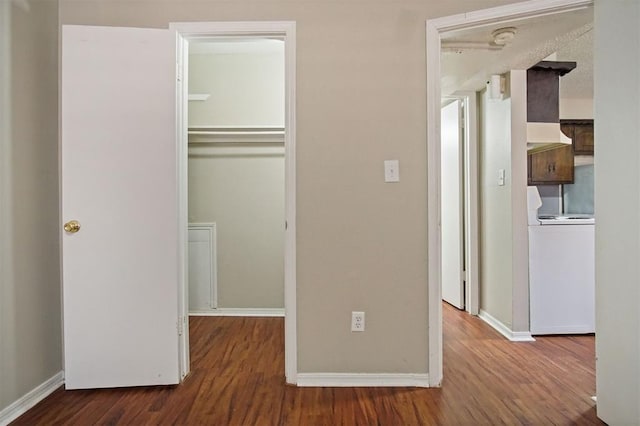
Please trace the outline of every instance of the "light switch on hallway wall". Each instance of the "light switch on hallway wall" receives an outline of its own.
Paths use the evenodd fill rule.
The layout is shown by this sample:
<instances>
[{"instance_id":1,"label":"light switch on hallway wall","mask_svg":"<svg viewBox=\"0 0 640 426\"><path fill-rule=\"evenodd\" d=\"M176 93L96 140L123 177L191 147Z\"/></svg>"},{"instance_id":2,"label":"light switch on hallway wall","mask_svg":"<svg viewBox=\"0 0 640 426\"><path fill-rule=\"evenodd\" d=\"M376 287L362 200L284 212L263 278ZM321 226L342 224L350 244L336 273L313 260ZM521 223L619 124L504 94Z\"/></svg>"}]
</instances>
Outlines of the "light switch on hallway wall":
<instances>
[{"instance_id":1,"label":"light switch on hallway wall","mask_svg":"<svg viewBox=\"0 0 640 426\"><path fill-rule=\"evenodd\" d=\"M399 182L399 160L385 160L384 162L385 178L385 182Z\"/></svg>"}]
</instances>

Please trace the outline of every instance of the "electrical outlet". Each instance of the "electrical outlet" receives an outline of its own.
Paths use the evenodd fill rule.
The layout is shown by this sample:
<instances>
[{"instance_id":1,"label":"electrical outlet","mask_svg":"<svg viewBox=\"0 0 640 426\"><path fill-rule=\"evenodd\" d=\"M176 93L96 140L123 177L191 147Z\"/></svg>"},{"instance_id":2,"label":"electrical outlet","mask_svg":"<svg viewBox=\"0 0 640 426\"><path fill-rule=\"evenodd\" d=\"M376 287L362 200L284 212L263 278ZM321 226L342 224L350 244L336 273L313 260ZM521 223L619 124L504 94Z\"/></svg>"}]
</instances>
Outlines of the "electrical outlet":
<instances>
[{"instance_id":1,"label":"electrical outlet","mask_svg":"<svg viewBox=\"0 0 640 426\"><path fill-rule=\"evenodd\" d=\"M363 312L359 312L353 311L352 314L351 331L354 332L360 332L365 330L365 313Z\"/></svg>"}]
</instances>

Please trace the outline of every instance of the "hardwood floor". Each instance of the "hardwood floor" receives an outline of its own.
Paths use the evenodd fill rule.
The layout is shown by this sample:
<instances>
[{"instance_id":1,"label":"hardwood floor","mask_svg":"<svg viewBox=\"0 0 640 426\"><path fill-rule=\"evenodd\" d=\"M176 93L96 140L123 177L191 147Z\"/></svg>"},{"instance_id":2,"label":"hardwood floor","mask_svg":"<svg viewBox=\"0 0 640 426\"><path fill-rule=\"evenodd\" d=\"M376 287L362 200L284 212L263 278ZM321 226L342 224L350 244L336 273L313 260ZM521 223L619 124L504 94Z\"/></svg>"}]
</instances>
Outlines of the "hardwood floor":
<instances>
[{"instance_id":1,"label":"hardwood floor","mask_svg":"<svg viewBox=\"0 0 640 426\"><path fill-rule=\"evenodd\" d=\"M444 384L438 389L400 388L298 388L284 384L283 318L191 317L192 372L189 378L180 386L82 391L58 390L13 423L17 425L167 424L196 425L457 425L499 424L516 425L604 424L596 418L594 403L590 398L595 392L594 336L542 337L531 343L511 343L479 319L458 311L444 304Z\"/></svg>"}]
</instances>

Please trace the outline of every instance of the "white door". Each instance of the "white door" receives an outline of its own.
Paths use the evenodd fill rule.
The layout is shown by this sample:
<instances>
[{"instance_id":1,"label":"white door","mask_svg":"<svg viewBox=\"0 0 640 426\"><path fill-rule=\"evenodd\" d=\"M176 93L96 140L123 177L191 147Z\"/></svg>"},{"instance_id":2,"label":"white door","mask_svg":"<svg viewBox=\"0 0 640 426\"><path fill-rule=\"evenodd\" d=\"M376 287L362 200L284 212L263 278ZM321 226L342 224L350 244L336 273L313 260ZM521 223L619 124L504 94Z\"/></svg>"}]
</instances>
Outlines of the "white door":
<instances>
[{"instance_id":1,"label":"white door","mask_svg":"<svg viewBox=\"0 0 640 426\"><path fill-rule=\"evenodd\" d=\"M441 109L441 221L442 255L442 296L445 301L460 309L464 309L464 284L463 275L464 261L463 254L464 250L463 237L463 161L461 115L461 100L456 100Z\"/></svg>"},{"instance_id":2,"label":"white door","mask_svg":"<svg viewBox=\"0 0 640 426\"><path fill-rule=\"evenodd\" d=\"M175 39L168 30L103 27L64 26L62 33L61 128L62 222L77 220L81 226L77 233L62 231L63 263L64 339L65 379L67 389L172 384L179 383L178 334L178 221L175 95Z\"/></svg>"}]
</instances>

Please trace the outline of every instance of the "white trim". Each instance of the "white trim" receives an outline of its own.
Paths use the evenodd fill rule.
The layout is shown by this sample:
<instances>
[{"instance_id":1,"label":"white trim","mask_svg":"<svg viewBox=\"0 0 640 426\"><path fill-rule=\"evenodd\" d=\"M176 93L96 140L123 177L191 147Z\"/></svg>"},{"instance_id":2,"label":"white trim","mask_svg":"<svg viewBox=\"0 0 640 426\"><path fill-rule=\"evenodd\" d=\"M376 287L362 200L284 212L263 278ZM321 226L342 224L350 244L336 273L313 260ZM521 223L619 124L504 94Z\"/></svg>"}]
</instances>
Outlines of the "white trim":
<instances>
[{"instance_id":1,"label":"white trim","mask_svg":"<svg viewBox=\"0 0 640 426\"><path fill-rule=\"evenodd\" d=\"M440 65L440 35L433 21L427 21L426 36L427 80L427 202L429 207L427 216L428 226L428 325L429 352L428 366L430 386L440 387L443 376L443 354L442 307L441 262L442 255L440 217L441 212L440 193L440 137L441 127L440 118L441 108Z\"/></svg>"},{"instance_id":2,"label":"white trim","mask_svg":"<svg viewBox=\"0 0 640 426\"><path fill-rule=\"evenodd\" d=\"M419 387L428 388L430 383L428 374L418 374L364 373L298 373L298 386L303 387Z\"/></svg>"},{"instance_id":3,"label":"white trim","mask_svg":"<svg viewBox=\"0 0 640 426\"><path fill-rule=\"evenodd\" d=\"M439 33L452 32L459 30L465 30L487 26L497 23L512 22L549 15L575 11L587 8L593 6L593 0L532 0L491 8L468 12L434 19L430 21Z\"/></svg>"},{"instance_id":4,"label":"white trim","mask_svg":"<svg viewBox=\"0 0 640 426\"><path fill-rule=\"evenodd\" d=\"M593 0L533 0L513 4L434 19L426 21L426 42L427 134L427 167L428 237L428 313L429 349L428 366L430 385L440 386L443 372L442 357L443 344L442 339L441 274L440 269L441 256L440 213L440 196L439 192L440 182L440 112L441 102L440 79L440 46L441 34L458 30L480 27L497 23L511 22L524 19L579 10L593 6Z\"/></svg>"},{"instance_id":5,"label":"white trim","mask_svg":"<svg viewBox=\"0 0 640 426\"><path fill-rule=\"evenodd\" d=\"M454 96L462 96L465 103L465 166L465 225L466 275L468 292L466 310L473 315L478 315L480 303L479 264L479 160L479 140L477 96L477 92L455 92Z\"/></svg>"},{"instance_id":6,"label":"white trim","mask_svg":"<svg viewBox=\"0 0 640 426\"><path fill-rule=\"evenodd\" d=\"M285 127L285 211L286 225L284 270L285 278L284 304L285 308L285 374L287 383L294 385L297 381L298 364L297 357L297 325L296 258L297 254L296 241L296 193L297 189L296 166L296 61L296 22L280 23L285 31Z\"/></svg>"},{"instance_id":7,"label":"white trim","mask_svg":"<svg viewBox=\"0 0 640 426\"><path fill-rule=\"evenodd\" d=\"M530 342L535 341L530 332L514 332L502 322L485 311L481 309L479 314L479 318L481 319L509 340L515 342Z\"/></svg>"},{"instance_id":8,"label":"white trim","mask_svg":"<svg viewBox=\"0 0 640 426\"><path fill-rule=\"evenodd\" d=\"M196 310L189 312L189 316L223 316L246 317L285 317L285 308L217 308L212 310L202 311Z\"/></svg>"},{"instance_id":9,"label":"white trim","mask_svg":"<svg viewBox=\"0 0 640 426\"><path fill-rule=\"evenodd\" d=\"M188 42L176 32L176 127L177 184L178 206L178 233L177 237L178 255L178 316L179 328L182 332L179 336L179 354L180 374L181 382L190 373L190 351L188 314L189 310L188 265L188 160L188 88L184 81L183 76L188 75Z\"/></svg>"},{"instance_id":10,"label":"white trim","mask_svg":"<svg viewBox=\"0 0 640 426\"><path fill-rule=\"evenodd\" d=\"M64 384L64 372L62 370L41 384L36 387L4 409L0 413L0 425L7 425L29 410Z\"/></svg>"},{"instance_id":11,"label":"white trim","mask_svg":"<svg viewBox=\"0 0 640 426\"><path fill-rule=\"evenodd\" d=\"M285 353L285 376L287 384L295 384L297 379L296 275L296 105L296 21L256 21L254 22L193 22L171 23L169 28L176 32L177 40L187 49L177 58L183 62L182 67L178 63L178 71L184 76L188 75L183 63L188 63L188 42L219 37L275 37L285 41L285 221L286 225L284 254ZM181 217L184 217L184 228L186 231L186 218L187 214L186 193L181 197ZM187 155L185 151L181 158L181 170L186 171L187 163ZM186 176L181 172L181 193L186 192ZM182 126L184 131L181 146L186 150L186 121ZM186 88L182 94L182 101L185 106L188 94ZM186 237L182 235L182 246L186 246ZM183 288L182 293L188 291Z\"/></svg>"},{"instance_id":12,"label":"white trim","mask_svg":"<svg viewBox=\"0 0 640 426\"><path fill-rule=\"evenodd\" d=\"M466 284L465 299L465 310L473 315L478 315L479 311L479 232L478 175L479 150L477 93L472 91L458 91L443 99L457 99L463 102L464 106L464 186L463 191L464 203L464 246L466 263L465 278Z\"/></svg>"}]
</instances>

